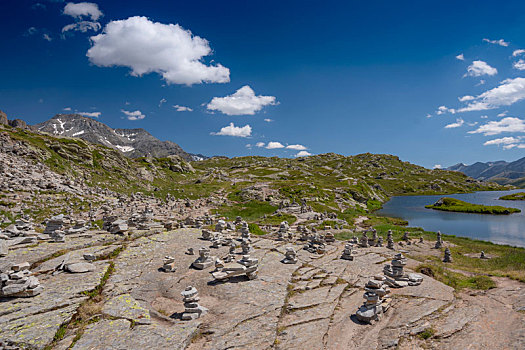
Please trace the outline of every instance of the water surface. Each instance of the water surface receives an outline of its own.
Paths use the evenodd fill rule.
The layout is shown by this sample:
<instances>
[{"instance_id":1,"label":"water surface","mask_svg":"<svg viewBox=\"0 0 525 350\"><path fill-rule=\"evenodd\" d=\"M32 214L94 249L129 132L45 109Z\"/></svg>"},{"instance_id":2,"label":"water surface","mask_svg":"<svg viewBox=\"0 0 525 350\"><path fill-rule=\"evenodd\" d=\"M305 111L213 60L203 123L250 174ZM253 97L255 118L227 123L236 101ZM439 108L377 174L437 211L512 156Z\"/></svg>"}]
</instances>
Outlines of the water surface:
<instances>
[{"instance_id":1,"label":"water surface","mask_svg":"<svg viewBox=\"0 0 525 350\"><path fill-rule=\"evenodd\" d=\"M486 205L497 205L521 209L521 213L516 213L508 215L493 215L447 212L430 209L426 209L425 205L432 204L445 195L419 196L404 196L394 197L377 212L380 215L401 218L409 222L409 226L422 228L429 231L439 231L443 233L490 241L494 243L525 247L525 201L510 201L498 200L502 195L525 191L521 189L508 191L487 191L463 194L453 194L445 196L456 198L471 203Z\"/></svg>"}]
</instances>

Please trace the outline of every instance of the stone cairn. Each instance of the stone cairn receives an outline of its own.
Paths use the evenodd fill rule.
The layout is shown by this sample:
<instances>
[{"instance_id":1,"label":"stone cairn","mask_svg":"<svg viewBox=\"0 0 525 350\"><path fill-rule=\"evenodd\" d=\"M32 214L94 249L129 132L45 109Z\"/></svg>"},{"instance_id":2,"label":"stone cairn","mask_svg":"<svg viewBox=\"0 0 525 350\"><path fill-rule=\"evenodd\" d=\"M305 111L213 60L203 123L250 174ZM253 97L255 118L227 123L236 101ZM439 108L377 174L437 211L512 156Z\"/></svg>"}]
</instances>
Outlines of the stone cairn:
<instances>
[{"instance_id":1,"label":"stone cairn","mask_svg":"<svg viewBox=\"0 0 525 350\"><path fill-rule=\"evenodd\" d=\"M356 315L357 319L365 323L371 323L380 320L383 315L388 309L392 299L387 297L390 292L389 288L385 283L385 278L382 276L377 276L368 281L365 286L365 292L363 296L365 300L364 304L357 310Z\"/></svg>"},{"instance_id":2,"label":"stone cairn","mask_svg":"<svg viewBox=\"0 0 525 350\"><path fill-rule=\"evenodd\" d=\"M129 229L129 227L127 221L119 218L115 216L105 216L103 219L104 223L103 224L103 229L111 233L116 234L125 234Z\"/></svg>"},{"instance_id":3,"label":"stone cairn","mask_svg":"<svg viewBox=\"0 0 525 350\"><path fill-rule=\"evenodd\" d=\"M213 237L212 232L206 229L204 229L203 228L202 233L201 239L204 240L210 241L212 238Z\"/></svg>"},{"instance_id":4,"label":"stone cairn","mask_svg":"<svg viewBox=\"0 0 525 350\"><path fill-rule=\"evenodd\" d=\"M375 246L378 247L383 247L383 237L379 236L381 237L378 237L377 241Z\"/></svg>"},{"instance_id":5,"label":"stone cairn","mask_svg":"<svg viewBox=\"0 0 525 350\"><path fill-rule=\"evenodd\" d=\"M39 281L29 270L30 264L27 262L12 265L10 270L0 274L0 297L32 297L41 293L43 289Z\"/></svg>"},{"instance_id":6,"label":"stone cairn","mask_svg":"<svg viewBox=\"0 0 525 350\"><path fill-rule=\"evenodd\" d=\"M284 221L280 223L280 226L278 232L278 238L279 240L283 240L285 239L285 235L288 235L289 227L289 225L287 221Z\"/></svg>"},{"instance_id":7,"label":"stone cairn","mask_svg":"<svg viewBox=\"0 0 525 350\"><path fill-rule=\"evenodd\" d=\"M252 250L252 248L250 243L247 239L243 239L241 242L241 247L243 256L244 255L249 254Z\"/></svg>"},{"instance_id":8,"label":"stone cairn","mask_svg":"<svg viewBox=\"0 0 525 350\"><path fill-rule=\"evenodd\" d=\"M346 243L341 258L341 259L353 261L354 257L354 255L353 244L349 243Z\"/></svg>"},{"instance_id":9,"label":"stone cairn","mask_svg":"<svg viewBox=\"0 0 525 350\"><path fill-rule=\"evenodd\" d=\"M198 304L199 298L197 289L189 285L181 294L183 297L183 301L185 310L181 317L182 320L193 320L198 318L204 315L208 310L208 309Z\"/></svg>"},{"instance_id":10,"label":"stone cairn","mask_svg":"<svg viewBox=\"0 0 525 350\"><path fill-rule=\"evenodd\" d=\"M378 239L377 231L375 229L371 229L372 235L372 237L368 239L368 242L369 246L376 246Z\"/></svg>"},{"instance_id":11,"label":"stone cairn","mask_svg":"<svg viewBox=\"0 0 525 350\"><path fill-rule=\"evenodd\" d=\"M246 239L249 240L251 239L250 234L250 232L248 224L246 221L242 221L241 226L241 231L240 229L242 239Z\"/></svg>"},{"instance_id":12,"label":"stone cairn","mask_svg":"<svg viewBox=\"0 0 525 350\"><path fill-rule=\"evenodd\" d=\"M216 223L215 229L217 232L221 232L226 229L226 225L227 226L225 221L221 219L222 220L218 220L217 225Z\"/></svg>"},{"instance_id":13,"label":"stone cairn","mask_svg":"<svg viewBox=\"0 0 525 350\"><path fill-rule=\"evenodd\" d=\"M443 262L447 263L451 263L452 261L451 252L449 248L447 247L444 252L444 257Z\"/></svg>"},{"instance_id":14,"label":"stone cairn","mask_svg":"<svg viewBox=\"0 0 525 350\"><path fill-rule=\"evenodd\" d=\"M190 249L189 247L185 253L187 255L195 255L194 250L194 248L190 247Z\"/></svg>"},{"instance_id":15,"label":"stone cairn","mask_svg":"<svg viewBox=\"0 0 525 350\"><path fill-rule=\"evenodd\" d=\"M203 247L199 249L199 256L192 264L193 267L200 270L206 269L214 264L215 258L210 256L210 251L207 247Z\"/></svg>"},{"instance_id":16,"label":"stone cairn","mask_svg":"<svg viewBox=\"0 0 525 350\"><path fill-rule=\"evenodd\" d=\"M360 238L359 242L359 246L363 248L368 248L369 246L368 239L366 231L363 231L362 237Z\"/></svg>"},{"instance_id":17,"label":"stone cairn","mask_svg":"<svg viewBox=\"0 0 525 350\"><path fill-rule=\"evenodd\" d=\"M442 247L443 243L441 233L439 230L437 233L437 239L435 245L435 249L440 249Z\"/></svg>"},{"instance_id":18,"label":"stone cairn","mask_svg":"<svg viewBox=\"0 0 525 350\"><path fill-rule=\"evenodd\" d=\"M62 214L51 217L47 222L46 227L44 231L44 234L50 234L50 235L56 231L57 230L62 230L64 226L64 216L65 215Z\"/></svg>"},{"instance_id":19,"label":"stone cairn","mask_svg":"<svg viewBox=\"0 0 525 350\"><path fill-rule=\"evenodd\" d=\"M258 259L254 258L250 258L250 256L248 255L243 255L243 257L237 262L240 264L246 267L247 273L246 271L246 276L251 280L255 279L257 278L258 270L258 263L259 263Z\"/></svg>"},{"instance_id":20,"label":"stone cairn","mask_svg":"<svg viewBox=\"0 0 525 350\"><path fill-rule=\"evenodd\" d=\"M390 249L395 250L394 243L392 235L392 231L390 230L388 230L387 237L387 248Z\"/></svg>"},{"instance_id":21,"label":"stone cairn","mask_svg":"<svg viewBox=\"0 0 525 350\"><path fill-rule=\"evenodd\" d=\"M231 262L235 260L235 251L236 247L235 243L231 242L229 246L229 251L228 255L224 258L224 261L227 263Z\"/></svg>"},{"instance_id":22,"label":"stone cairn","mask_svg":"<svg viewBox=\"0 0 525 350\"><path fill-rule=\"evenodd\" d=\"M293 264L297 263L298 260L296 254L297 256L297 254L293 247L288 247L286 248L285 257L282 261L282 263L287 264Z\"/></svg>"},{"instance_id":23,"label":"stone cairn","mask_svg":"<svg viewBox=\"0 0 525 350\"><path fill-rule=\"evenodd\" d=\"M385 280L387 284L391 287L398 288L409 286L415 286L421 284L423 279L421 275L413 273L405 274L404 267L407 263L406 259L401 253L397 253L391 263L385 265L383 271L386 276Z\"/></svg>"},{"instance_id":24,"label":"stone cairn","mask_svg":"<svg viewBox=\"0 0 525 350\"><path fill-rule=\"evenodd\" d=\"M213 234L212 243L211 247L217 249L221 247L223 239L222 234L219 232Z\"/></svg>"},{"instance_id":25,"label":"stone cairn","mask_svg":"<svg viewBox=\"0 0 525 350\"><path fill-rule=\"evenodd\" d=\"M411 244L411 242L409 236L409 232L407 231L405 231L403 235L402 240L406 242L407 244Z\"/></svg>"},{"instance_id":26,"label":"stone cairn","mask_svg":"<svg viewBox=\"0 0 525 350\"><path fill-rule=\"evenodd\" d=\"M486 256L484 251L481 251L480 258L481 259L488 259L490 258Z\"/></svg>"},{"instance_id":27,"label":"stone cairn","mask_svg":"<svg viewBox=\"0 0 525 350\"><path fill-rule=\"evenodd\" d=\"M176 270L175 262L175 258L170 256L165 256L163 260L163 265L162 270L165 272L175 272Z\"/></svg>"},{"instance_id":28,"label":"stone cairn","mask_svg":"<svg viewBox=\"0 0 525 350\"><path fill-rule=\"evenodd\" d=\"M331 243L335 242L335 237L331 232L327 232L324 237L325 242L327 243Z\"/></svg>"}]
</instances>

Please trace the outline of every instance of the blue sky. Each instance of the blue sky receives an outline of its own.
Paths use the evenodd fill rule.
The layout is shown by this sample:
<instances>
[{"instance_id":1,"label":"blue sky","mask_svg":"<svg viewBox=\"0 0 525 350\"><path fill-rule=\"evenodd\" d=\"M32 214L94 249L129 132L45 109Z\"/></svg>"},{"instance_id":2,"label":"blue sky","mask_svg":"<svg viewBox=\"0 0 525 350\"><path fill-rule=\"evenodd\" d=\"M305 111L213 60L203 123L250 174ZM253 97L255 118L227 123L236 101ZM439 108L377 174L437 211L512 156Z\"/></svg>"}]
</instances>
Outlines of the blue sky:
<instances>
[{"instance_id":1,"label":"blue sky","mask_svg":"<svg viewBox=\"0 0 525 350\"><path fill-rule=\"evenodd\" d=\"M3 0L0 4L1 55L0 76L0 107L11 118L20 117L33 125L60 113L81 112L116 128L144 128L160 139L174 141L190 152L226 156L257 155L290 157L331 152L347 155L369 152L394 154L405 160L428 167L496 160L515 160L525 155L525 50L525 16L525 1L271 1L127 1L65 2L58 0Z\"/></svg>"}]
</instances>

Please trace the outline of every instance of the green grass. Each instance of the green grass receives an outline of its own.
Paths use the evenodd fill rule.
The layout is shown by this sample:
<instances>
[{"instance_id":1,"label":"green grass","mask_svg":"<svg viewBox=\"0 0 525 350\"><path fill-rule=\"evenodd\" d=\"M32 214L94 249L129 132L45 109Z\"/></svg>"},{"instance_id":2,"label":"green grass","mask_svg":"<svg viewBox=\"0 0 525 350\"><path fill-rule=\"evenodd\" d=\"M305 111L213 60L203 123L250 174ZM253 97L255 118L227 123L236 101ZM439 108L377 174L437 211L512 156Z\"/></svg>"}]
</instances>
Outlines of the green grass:
<instances>
[{"instance_id":1,"label":"green grass","mask_svg":"<svg viewBox=\"0 0 525 350\"><path fill-rule=\"evenodd\" d=\"M425 208L426 208L444 211L459 212L468 213L487 214L508 215L508 214L521 212L521 210L516 208L511 208L500 206L489 206L474 204L463 201L454 198L446 197L442 197L439 201L432 205L426 205Z\"/></svg>"},{"instance_id":2,"label":"green grass","mask_svg":"<svg viewBox=\"0 0 525 350\"><path fill-rule=\"evenodd\" d=\"M257 225L258 224L253 223L250 223L248 224L249 230L252 234L259 235L264 235L268 233L264 231Z\"/></svg>"},{"instance_id":3,"label":"green grass","mask_svg":"<svg viewBox=\"0 0 525 350\"><path fill-rule=\"evenodd\" d=\"M232 220L239 216L248 221L255 221L260 219L267 215L273 214L277 208L266 202L258 201L250 201L245 203L234 203L230 205L225 205L219 208L217 211L218 214Z\"/></svg>"},{"instance_id":4,"label":"green grass","mask_svg":"<svg viewBox=\"0 0 525 350\"><path fill-rule=\"evenodd\" d=\"M424 340L428 339L434 336L435 332L436 331L432 328L426 328L426 329L422 331L422 332L418 334L418 337Z\"/></svg>"},{"instance_id":5,"label":"green grass","mask_svg":"<svg viewBox=\"0 0 525 350\"><path fill-rule=\"evenodd\" d=\"M426 271L431 271L431 273L435 279L457 290L460 290L465 288L481 290L487 290L496 287L496 283L489 277L485 275L467 276L461 273L449 270L438 264L431 264L430 263L419 265L415 270L419 272Z\"/></svg>"},{"instance_id":6,"label":"green grass","mask_svg":"<svg viewBox=\"0 0 525 350\"><path fill-rule=\"evenodd\" d=\"M520 193L516 193L508 195L503 196L498 199L503 200L525 200L525 192L518 192Z\"/></svg>"}]
</instances>

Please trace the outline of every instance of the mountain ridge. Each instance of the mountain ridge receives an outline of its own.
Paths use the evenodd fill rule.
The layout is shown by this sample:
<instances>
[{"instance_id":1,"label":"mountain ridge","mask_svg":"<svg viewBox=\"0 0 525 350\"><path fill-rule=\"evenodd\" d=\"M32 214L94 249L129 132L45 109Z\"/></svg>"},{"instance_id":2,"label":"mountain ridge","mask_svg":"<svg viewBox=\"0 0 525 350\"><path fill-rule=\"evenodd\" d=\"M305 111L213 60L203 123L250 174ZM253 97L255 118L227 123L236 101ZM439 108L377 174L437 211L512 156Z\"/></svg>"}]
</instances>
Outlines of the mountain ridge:
<instances>
[{"instance_id":1,"label":"mountain ridge","mask_svg":"<svg viewBox=\"0 0 525 350\"><path fill-rule=\"evenodd\" d=\"M95 119L78 114L57 114L50 119L41 123L31 126L34 131L45 132L54 136L69 137L79 138L89 142L103 145L118 150L128 157L132 158L147 157L164 157L172 155L177 155L186 160L197 160L204 157L201 154L196 156L185 151L177 144L171 141L161 141L142 128L127 129L119 128L114 129L107 125Z\"/></svg>"},{"instance_id":2,"label":"mountain ridge","mask_svg":"<svg viewBox=\"0 0 525 350\"><path fill-rule=\"evenodd\" d=\"M503 161L477 162L470 165L466 165L463 163L458 163L447 168L445 170L457 171L461 172L468 176L472 177L479 180L489 181L493 181L503 185L508 184L522 187L525 186L525 157L524 157L512 162Z\"/></svg>"}]
</instances>

